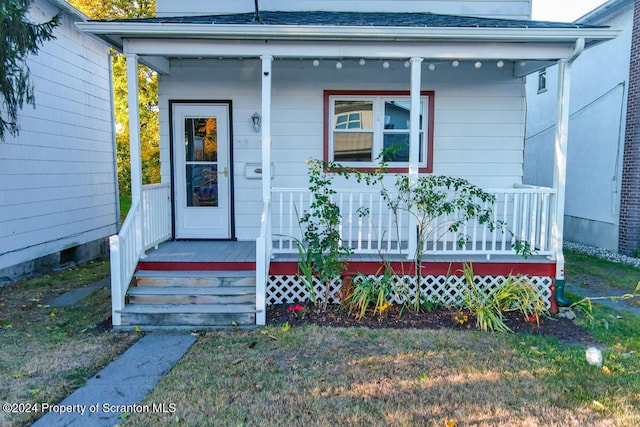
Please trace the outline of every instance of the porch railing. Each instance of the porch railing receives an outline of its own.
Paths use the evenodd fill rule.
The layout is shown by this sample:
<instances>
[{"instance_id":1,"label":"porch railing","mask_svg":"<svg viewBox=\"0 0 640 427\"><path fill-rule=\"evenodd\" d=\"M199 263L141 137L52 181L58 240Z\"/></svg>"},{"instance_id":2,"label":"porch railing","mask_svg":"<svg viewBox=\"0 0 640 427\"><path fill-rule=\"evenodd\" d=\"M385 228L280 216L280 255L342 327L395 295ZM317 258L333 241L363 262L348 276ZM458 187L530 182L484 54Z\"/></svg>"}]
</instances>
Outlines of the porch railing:
<instances>
[{"instance_id":1,"label":"porch railing","mask_svg":"<svg viewBox=\"0 0 640 427\"><path fill-rule=\"evenodd\" d=\"M510 255L516 253L515 246L527 246L537 254L544 255L552 254L550 231L552 199L556 193L553 189L537 187L524 187L507 189L485 190L495 196L496 202L491 206L493 214L492 221L500 226L492 230L487 224L480 224L475 220L468 221L457 233L445 232L454 216L436 218L429 226L430 231L422 249L423 254L444 254L495 255ZM340 207L342 218L340 229L343 245L351 248L355 254L389 253L413 256L407 253L411 243L409 238L418 239L409 233L410 214L405 210L399 209L395 213L390 209L378 190L368 188L337 189L331 200ZM301 229L298 223L299 218L310 205L311 195L307 189L295 188L273 188L272 196L273 253L297 253L296 239L301 239ZM461 236L468 236L467 242L461 248L457 243Z\"/></svg>"},{"instance_id":2,"label":"porch railing","mask_svg":"<svg viewBox=\"0 0 640 427\"><path fill-rule=\"evenodd\" d=\"M266 321L266 288L268 279L268 275L273 247L269 242L272 240L271 219L271 205L270 201L266 201L263 206L261 221L260 235L256 240L256 325L265 325Z\"/></svg>"},{"instance_id":3,"label":"porch railing","mask_svg":"<svg viewBox=\"0 0 640 427\"><path fill-rule=\"evenodd\" d=\"M111 287L112 309L112 324L118 327L121 323L120 311L125 307L125 296L139 260L143 257L146 250L171 237L170 208L170 184L155 184L143 186L142 199L134 201L118 234L110 237Z\"/></svg>"},{"instance_id":4,"label":"porch railing","mask_svg":"<svg viewBox=\"0 0 640 427\"><path fill-rule=\"evenodd\" d=\"M142 210L144 217L144 228L145 250L171 238L171 222L170 185L168 184L155 184L143 186L142 199Z\"/></svg>"}]
</instances>

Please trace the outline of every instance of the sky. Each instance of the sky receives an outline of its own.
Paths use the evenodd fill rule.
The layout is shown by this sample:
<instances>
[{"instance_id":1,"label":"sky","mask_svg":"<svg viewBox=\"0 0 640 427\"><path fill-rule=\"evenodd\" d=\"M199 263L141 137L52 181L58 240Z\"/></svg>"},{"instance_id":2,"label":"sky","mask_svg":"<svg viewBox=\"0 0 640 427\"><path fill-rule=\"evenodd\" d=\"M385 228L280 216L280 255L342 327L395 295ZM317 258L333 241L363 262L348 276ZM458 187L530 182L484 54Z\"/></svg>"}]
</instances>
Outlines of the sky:
<instances>
[{"instance_id":1,"label":"sky","mask_svg":"<svg viewBox=\"0 0 640 427\"><path fill-rule=\"evenodd\" d=\"M532 5L532 19L537 20L545 20L554 21L571 22L577 19L607 1L608 0L533 0Z\"/></svg>"}]
</instances>

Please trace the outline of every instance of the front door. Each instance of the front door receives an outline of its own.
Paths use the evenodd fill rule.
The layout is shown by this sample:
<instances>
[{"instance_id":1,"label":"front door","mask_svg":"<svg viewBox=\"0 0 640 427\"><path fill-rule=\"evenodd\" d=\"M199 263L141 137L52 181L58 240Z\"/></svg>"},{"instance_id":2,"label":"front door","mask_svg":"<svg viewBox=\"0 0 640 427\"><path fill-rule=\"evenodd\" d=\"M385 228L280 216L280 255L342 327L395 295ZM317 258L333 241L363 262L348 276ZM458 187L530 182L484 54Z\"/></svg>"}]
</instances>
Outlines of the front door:
<instances>
[{"instance_id":1,"label":"front door","mask_svg":"<svg viewBox=\"0 0 640 427\"><path fill-rule=\"evenodd\" d=\"M230 154L229 104L188 104L172 103L174 169L175 237L179 239L226 239L231 237L231 187Z\"/></svg>"}]
</instances>

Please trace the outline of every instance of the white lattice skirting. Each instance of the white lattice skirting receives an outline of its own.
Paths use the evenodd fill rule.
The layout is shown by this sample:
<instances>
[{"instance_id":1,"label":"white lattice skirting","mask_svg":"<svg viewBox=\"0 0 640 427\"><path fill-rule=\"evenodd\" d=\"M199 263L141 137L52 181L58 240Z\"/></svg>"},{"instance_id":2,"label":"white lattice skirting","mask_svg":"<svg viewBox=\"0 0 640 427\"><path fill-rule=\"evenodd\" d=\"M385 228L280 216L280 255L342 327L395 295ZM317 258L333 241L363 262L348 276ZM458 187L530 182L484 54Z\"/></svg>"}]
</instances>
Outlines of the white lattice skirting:
<instances>
[{"instance_id":1,"label":"white lattice skirting","mask_svg":"<svg viewBox=\"0 0 640 427\"><path fill-rule=\"evenodd\" d=\"M462 301L466 284L464 277L441 275L437 276L429 275L420 278L420 294L430 302L448 305L459 305ZM266 299L268 305L288 303L304 302L310 299L309 291L297 275L271 275L267 284ZM545 276L526 276L548 308L551 308L552 287L553 281L551 277ZM409 299L414 299L416 292L416 276L394 276L395 281L406 283L406 291L402 295L393 297L394 303L402 303ZM507 280L508 276L474 276L476 286L480 289L484 289L488 292L492 289L499 287ZM339 280L330 283L329 303L340 303L340 290L343 283ZM319 301L324 301L325 286L316 280L314 284L315 292ZM371 278L376 278L372 274Z\"/></svg>"}]
</instances>

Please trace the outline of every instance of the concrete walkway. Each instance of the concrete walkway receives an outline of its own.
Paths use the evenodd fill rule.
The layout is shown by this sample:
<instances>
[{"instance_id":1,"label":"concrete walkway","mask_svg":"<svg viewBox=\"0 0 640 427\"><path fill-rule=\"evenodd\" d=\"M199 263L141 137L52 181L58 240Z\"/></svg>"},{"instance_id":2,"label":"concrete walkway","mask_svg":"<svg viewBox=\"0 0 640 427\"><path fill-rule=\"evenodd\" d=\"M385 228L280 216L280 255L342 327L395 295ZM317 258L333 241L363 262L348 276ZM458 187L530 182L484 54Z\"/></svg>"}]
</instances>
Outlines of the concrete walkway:
<instances>
[{"instance_id":1,"label":"concrete walkway","mask_svg":"<svg viewBox=\"0 0 640 427\"><path fill-rule=\"evenodd\" d=\"M73 289L57 297L47 304L51 307L69 307L74 305L98 290L110 286L110 278L105 278L93 284L80 288Z\"/></svg>"},{"instance_id":2,"label":"concrete walkway","mask_svg":"<svg viewBox=\"0 0 640 427\"><path fill-rule=\"evenodd\" d=\"M605 293L599 292L599 288L577 285L573 283L567 282L565 286L565 291L570 294L593 298L600 297L606 297L605 299L600 299L593 301L594 305L596 303L621 311L630 313L635 315L640 316L640 306L639 306L628 301L619 300L616 302L607 297L613 296L619 297L632 292L620 290L612 293L610 292Z\"/></svg>"},{"instance_id":3,"label":"concrete walkway","mask_svg":"<svg viewBox=\"0 0 640 427\"><path fill-rule=\"evenodd\" d=\"M39 427L64 426L111 426L122 423L121 414L148 411L172 411L172 405L180 402L155 402L155 407L145 408L137 404L157 385L160 380L189 349L197 338L188 334L180 334L152 333L143 337L118 358L89 380L86 384L57 405L42 409L47 413L32 425Z\"/></svg>"},{"instance_id":4,"label":"concrete walkway","mask_svg":"<svg viewBox=\"0 0 640 427\"><path fill-rule=\"evenodd\" d=\"M160 380L183 356L197 339L188 333L152 333L143 337L118 358L85 383L82 387L58 404L41 408L45 415L32 425L37 427L66 426L110 427L122 422L121 414L145 411L172 411L176 402L155 402L157 406L145 408L138 404L157 384ZM98 290L110 286L107 278L85 287L71 290L47 303L52 307L71 307Z\"/></svg>"}]
</instances>

